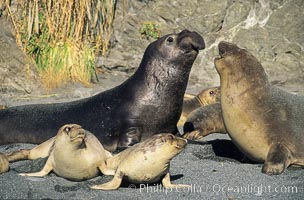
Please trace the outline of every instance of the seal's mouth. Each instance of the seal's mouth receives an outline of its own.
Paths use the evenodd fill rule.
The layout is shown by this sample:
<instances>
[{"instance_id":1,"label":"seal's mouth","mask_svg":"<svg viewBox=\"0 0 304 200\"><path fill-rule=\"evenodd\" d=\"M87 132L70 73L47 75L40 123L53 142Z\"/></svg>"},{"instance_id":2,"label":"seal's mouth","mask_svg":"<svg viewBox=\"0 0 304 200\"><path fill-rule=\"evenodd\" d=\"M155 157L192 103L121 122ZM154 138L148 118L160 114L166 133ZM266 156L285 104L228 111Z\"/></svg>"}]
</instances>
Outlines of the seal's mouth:
<instances>
[{"instance_id":1,"label":"seal's mouth","mask_svg":"<svg viewBox=\"0 0 304 200\"><path fill-rule=\"evenodd\" d=\"M85 132L82 132L82 131L78 133L79 134L74 137L72 137L71 136L70 141L72 141L72 142L77 140L78 142L78 140L81 141L85 139L86 137Z\"/></svg>"},{"instance_id":2,"label":"seal's mouth","mask_svg":"<svg viewBox=\"0 0 304 200\"><path fill-rule=\"evenodd\" d=\"M176 146L174 146L178 149L184 149L187 144L187 140L183 138L178 138L180 137L177 138L176 136Z\"/></svg>"}]
</instances>

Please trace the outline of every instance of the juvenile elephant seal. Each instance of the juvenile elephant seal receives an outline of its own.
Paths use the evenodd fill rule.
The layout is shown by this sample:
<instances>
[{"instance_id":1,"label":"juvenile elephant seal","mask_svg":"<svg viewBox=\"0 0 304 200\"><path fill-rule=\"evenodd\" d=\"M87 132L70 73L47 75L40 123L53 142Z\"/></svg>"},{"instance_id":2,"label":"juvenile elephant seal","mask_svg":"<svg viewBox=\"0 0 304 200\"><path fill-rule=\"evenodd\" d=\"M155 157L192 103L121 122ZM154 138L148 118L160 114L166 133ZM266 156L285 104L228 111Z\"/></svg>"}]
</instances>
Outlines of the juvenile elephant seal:
<instances>
[{"instance_id":1,"label":"juvenile elephant seal","mask_svg":"<svg viewBox=\"0 0 304 200\"><path fill-rule=\"evenodd\" d=\"M91 187L92 189L113 190L118 189L123 179L124 178L133 183L152 183L161 180L164 188L183 187L190 187L187 185L176 185L171 183L169 170L170 164L170 160L181 152L185 147L187 143L185 139L177 137L171 134L157 134L144 141L133 146L112 157L107 160L107 166L112 169L116 170L114 177L111 181L100 185L96 185Z\"/></svg>"},{"instance_id":2,"label":"juvenile elephant seal","mask_svg":"<svg viewBox=\"0 0 304 200\"><path fill-rule=\"evenodd\" d=\"M107 158L111 157L111 154L105 150L97 138L91 133L85 130L80 126L76 124L68 124L60 128L55 138L42 143L40 147L30 150L30 154L35 154L35 158L31 157L33 159L40 157L46 157L44 152L49 152L49 157L44 167L40 172L32 173L24 173L19 175L28 176L36 176L38 177L45 176L53 170L57 175L67 179L77 181L88 179L96 176L99 174L99 170L106 175L114 175L115 170L108 169L105 162Z\"/></svg>"},{"instance_id":3,"label":"juvenile elephant seal","mask_svg":"<svg viewBox=\"0 0 304 200\"><path fill-rule=\"evenodd\" d=\"M9 169L9 162L7 158L4 154L0 153L0 174L8 171Z\"/></svg>"},{"instance_id":4,"label":"juvenile elephant seal","mask_svg":"<svg viewBox=\"0 0 304 200\"><path fill-rule=\"evenodd\" d=\"M46 104L11 107L0 111L0 144L4 144L20 142L29 143L40 143L52 137L56 134L56 129L64 124L76 123L82 125L84 129L88 130L94 133L107 150L113 151L118 147L126 147L138 142L150 136L155 133L168 132L173 133L177 131L176 125L182 110L183 97L186 87L192 65L197 56L198 52L205 47L203 38L197 33L185 30L177 34L170 34L163 37L152 43L147 47L140 65L136 72L127 80L119 86L96 95L92 97L76 101L65 103Z\"/></svg>"},{"instance_id":5,"label":"juvenile elephant seal","mask_svg":"<svg viewBox=\"0 0 304 200\"><path fill-rule=\"evenodd\" d=\"M197 108L211 104L213 104L220 101L220 87L213 87L202 90L199 94L198 94L192 98L191 99L191 95L187 94L185 94L184 99L181 117L180 118L178 122L177 126L183 126L189 114L190 113Z\"/></svg>"},{"instance_id":6,"label":"juvenile elephant seal","mask_svg":"<svg viewBox=\"0 0 304 200\"><path fill-rule=\"evenodd\" d=\"M206 136L213 133L227 133L223 120L222 114L221 107L220 103L214 103L216 104L212 104L197 108L189 114L185 123L183 127L183 131L184 133L183 137L190 140L201 140Z\"/></svg>"},{"instance_id":7,"label":"juvenile elephant seal","mask_svg":"<svg viewBox=\"0 0 304 200\"><path fill-rule=\"evenodd\" d=\"M220 57L215 59L215 66L220 76L221 94L221 103L224 122L227 130L232 140L241 151L250 158L256 161L264 162L262 172L270 175L282 173L289 165L295 165L304 166L304 97L288 93L270 85L266 74L262 66L256 58L246 50L226 42L222 42L218 45Z\"/></svg>"}]
</instances>

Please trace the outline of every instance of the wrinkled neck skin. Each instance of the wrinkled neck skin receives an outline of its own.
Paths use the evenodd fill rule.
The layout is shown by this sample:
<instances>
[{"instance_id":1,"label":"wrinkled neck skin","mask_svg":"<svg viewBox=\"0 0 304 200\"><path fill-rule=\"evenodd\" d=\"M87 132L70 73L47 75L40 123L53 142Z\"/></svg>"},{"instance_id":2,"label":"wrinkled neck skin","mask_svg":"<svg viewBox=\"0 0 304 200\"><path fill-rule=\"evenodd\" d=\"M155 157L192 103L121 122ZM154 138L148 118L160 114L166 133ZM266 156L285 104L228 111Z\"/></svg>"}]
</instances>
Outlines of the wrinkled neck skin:
<instances>
[{"instance_id":1,"label":"wrinkled neck skin","mask_svg":"<svg viewBox=\"0 0 304 200\"><path fill-rule=\"evenodd\" d=\"M168 61L160 59L155 59L148 62L149 68L142 68L134 75L135 83L137 84L137 88L140 88L135 92L140 92L143 98L141 99L143 104L152 104L159 105L158 102L164 99L176 97L177 95L182 97L185 91L187 83L189 76L190 70L186 70L184 69L180 70L181 67L175 66L171 63L168 63Z\"/></svg>"},{"instance_id":2,"label":"wrinkled neck skin","mask_svg":"<svg viewBox=\"0 0 304 200\"><path fill-rule=\"evenodd\" d=\"M268 90L271 86L268 81L266 74L261 74L249 77L244 76L246 75L238 74L234 74L232 75L224 72L220 74L221 94L221 98L223 102L223 97L225 102L237 103L236 99L237 100L240 100L248 98L253 98L257 99L258 97L261 98L265 95L265 91L270 91ZM247 92L250 91L249 93Z\"/></svg>"}]
</instances>

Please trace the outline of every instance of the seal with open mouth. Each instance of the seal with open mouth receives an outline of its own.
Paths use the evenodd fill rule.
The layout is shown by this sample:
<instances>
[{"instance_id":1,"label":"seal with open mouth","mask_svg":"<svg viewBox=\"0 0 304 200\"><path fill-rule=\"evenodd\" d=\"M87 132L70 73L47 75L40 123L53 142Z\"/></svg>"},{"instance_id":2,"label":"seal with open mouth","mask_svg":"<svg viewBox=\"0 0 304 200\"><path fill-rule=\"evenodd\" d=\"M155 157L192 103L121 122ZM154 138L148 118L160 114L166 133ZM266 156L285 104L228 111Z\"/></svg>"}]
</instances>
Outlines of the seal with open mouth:
<instances>
[{"instance_id":1,"label":"seal with open mouth","mask_svg":"<svg viewBox=\"0 0 304 200\"><path fill-rule=\"evenodd\" d=\"M139 67L130 78L120 85L114 88L98 94L92 97L67 103L43 104L12 107L6 109L0 110L0 144L14 143L18 142L39 144L54 136L57 132L57 128L65 124L69 124L74 123L79 124L85 129L93 132L107 150L113 151L120 147L127 147L149 137L153 134L165 132L174 133L178 131L176 125L179 119L182 109L183 99L192 65L198 54L199 50L204 49L205 45L203 39L198 33L185 30L179 33L166 35L152 43L147 47Z\"/></svg>"},{"instance_id":2,"label":"seal with open mouth","mask_svg":"<svg viewBox=\"0 0 304 200\"><path fill-rule=\"evenodd\" d=\"M263 68L259 61L248 51L230 43L222 42L218 45L220 57L215 59L215 66L220 76L221 94L221 104L224 122L227 130L232 140L241 151L250 158L255 161L264 162L262 172L271 175L276 174L280 174L290 165L295 165L304 166L304 97L292 94L279 89L271 85Z\"/></svg>"}]
</instances>

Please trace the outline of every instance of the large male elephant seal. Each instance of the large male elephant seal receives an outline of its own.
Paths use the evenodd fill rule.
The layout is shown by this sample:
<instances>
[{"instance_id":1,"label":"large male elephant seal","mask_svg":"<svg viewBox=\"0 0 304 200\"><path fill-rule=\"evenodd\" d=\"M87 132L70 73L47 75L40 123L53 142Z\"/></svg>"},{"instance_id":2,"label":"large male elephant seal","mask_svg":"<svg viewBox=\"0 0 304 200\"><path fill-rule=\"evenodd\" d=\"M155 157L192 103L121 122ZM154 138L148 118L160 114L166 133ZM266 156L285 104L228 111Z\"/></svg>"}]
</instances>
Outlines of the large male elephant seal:
<instances>
[{"instance_id":1,"label":"large male elephant seal","mask_svg":"<svg viewBox=\"0 0 304 200\"><path fill-rule=\"evenodd\" d=\"M282 173L290 164L304 166L304 97L288 93L273 86L269 83L267 76L262 66L256 58L246 50L226 42L222 42L218 45L220 57L215 59L215 66L220 76L221 94L221 103L224 122L227 130L232 140L241 151L250 158L256 161L264 162L262 172L270 175Z\"/></svg>"},{"instance_id":2,"label":"large male elephant seal","mask_svg":"<svg viewBox=\"0 0 304 200\"><path fill-rule=\"evenodd\" d=\"M155 133L166 132L174 132L177 130L176 125L181 113L184 94L192 65L197 56L198 52L205 47L203 38L197 33L184 30L177 34L170 34L163 37L152 43L147 47L140 65L136 72L130 78L120 85L114 88L96 95L92 97L67 103L63 103L31 105L21 106L8 108L0 111L0 144L20 142L31 143L40 143L52 137L56 134L58 128L65 124L79 124L85 129L94 133L106 149L112 151L119 147L127 147Z\"/></svg>"}]
</instances>

